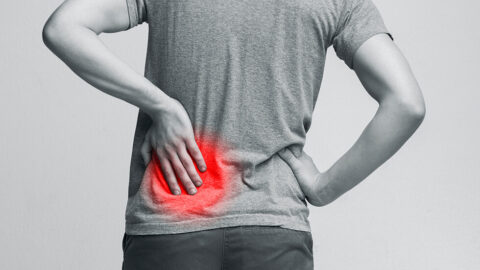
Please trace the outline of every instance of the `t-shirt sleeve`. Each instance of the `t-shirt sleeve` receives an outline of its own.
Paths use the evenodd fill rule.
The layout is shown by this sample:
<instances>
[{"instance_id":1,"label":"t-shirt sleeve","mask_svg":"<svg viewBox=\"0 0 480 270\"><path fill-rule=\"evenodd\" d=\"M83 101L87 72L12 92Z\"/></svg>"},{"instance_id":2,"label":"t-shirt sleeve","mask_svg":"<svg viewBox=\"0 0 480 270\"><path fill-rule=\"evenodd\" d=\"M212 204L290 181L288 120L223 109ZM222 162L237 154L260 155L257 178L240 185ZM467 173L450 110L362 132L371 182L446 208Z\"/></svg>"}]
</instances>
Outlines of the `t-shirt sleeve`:
<instances>
[{"instance_id":1,"label":"t-shirt sleeve","mask_svg":"<svg viewBox=\"0 0 480 270\"><path fill-rule=\"evenodd\" d=\"M126 0L127 8L129 19L129 25L128 29L143 23L143 22L147 22L147 18L145 0Z\"/></svg>"},{"instance_id":2,"label":"t-shirt sleeve","mask_svg":"<svg viewBox=\"0 0 480 270\"><path fill-rule=\"evenodd\" d=\"M343 0L345 4L338 21L332 43L335 51L338 57L343 60L350 69L353 69L353 57L358 48L367 40L376 34L385 33L394 41L393 35L389 32L379 11L372 0Z\"/></svg>"}]
</instances>

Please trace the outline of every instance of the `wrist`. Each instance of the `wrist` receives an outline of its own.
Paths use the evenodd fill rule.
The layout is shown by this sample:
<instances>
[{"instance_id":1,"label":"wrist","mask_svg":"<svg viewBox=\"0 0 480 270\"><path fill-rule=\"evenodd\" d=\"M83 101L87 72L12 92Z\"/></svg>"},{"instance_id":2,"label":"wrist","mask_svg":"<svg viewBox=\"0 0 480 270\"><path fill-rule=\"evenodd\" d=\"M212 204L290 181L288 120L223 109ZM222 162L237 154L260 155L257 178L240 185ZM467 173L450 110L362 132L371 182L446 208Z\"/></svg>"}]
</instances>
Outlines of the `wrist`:
<instances>
[{"instance_id":1,"label":"wrist","mask_svg":"<svg viewBox=\"0 0 480 270\"><path fill-rule=\"evenodd\" d=\"M167 112L171 111L171 107L173 102L172 98L165 94L164 95L146 105L142 110L148 114L152 120L154 120L158 119Z\"/></svg>"},{"instance_id":2,"label":"wrist","mask_svg":"<svg viewBox=\"0 0 480 270\"><path fill-rule=\"evenodd\" d=\"M322 205L326 205L330 203L340 196L340 194L335 186L335 182L334 179L329 171L325 171L327 172L322 172L317 178L317 186L318 188L316 193L317 195L318 200Z\"/></svg>"}]
</instances>

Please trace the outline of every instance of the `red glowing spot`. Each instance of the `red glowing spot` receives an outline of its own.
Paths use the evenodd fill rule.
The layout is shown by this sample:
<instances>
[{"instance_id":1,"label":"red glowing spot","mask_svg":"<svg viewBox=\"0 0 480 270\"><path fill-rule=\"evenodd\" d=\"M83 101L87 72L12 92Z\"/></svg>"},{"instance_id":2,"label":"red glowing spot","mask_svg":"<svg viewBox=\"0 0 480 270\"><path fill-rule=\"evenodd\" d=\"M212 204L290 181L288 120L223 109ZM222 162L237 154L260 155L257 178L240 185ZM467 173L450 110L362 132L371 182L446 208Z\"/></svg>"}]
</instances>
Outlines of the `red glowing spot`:
<instances>
[{"instance_id":1,"label":"red glowing spot","mask_svg":"<svg viewBox=\"0 0 480 270\"><path fill-rule=\"evenodd\" d=\"M217 136L212 133L208 134L205 133L195 138L198 146L206 163L207 169L204 173L198 169L196 162L192 159L196 169L203 182L201 186L197 188L197 193L193 195L188 194L181 181L177 177L177 181L182 193L179 195L173 195L163 175L159 160L156 154L152 154L152 162L148 165L145 176L150 178L148 182L147 191L151 201L157 210L168 215L174 219L185 219L192 215L199 216L208 216L212 207L216 207L214 212L218 213L219 207L222 207L221 203L224 199L228 198L228 194L231 189L230 184L231 175L228 167L225 163L228 148L226 143Z\"/></svg>"}]
</instances>

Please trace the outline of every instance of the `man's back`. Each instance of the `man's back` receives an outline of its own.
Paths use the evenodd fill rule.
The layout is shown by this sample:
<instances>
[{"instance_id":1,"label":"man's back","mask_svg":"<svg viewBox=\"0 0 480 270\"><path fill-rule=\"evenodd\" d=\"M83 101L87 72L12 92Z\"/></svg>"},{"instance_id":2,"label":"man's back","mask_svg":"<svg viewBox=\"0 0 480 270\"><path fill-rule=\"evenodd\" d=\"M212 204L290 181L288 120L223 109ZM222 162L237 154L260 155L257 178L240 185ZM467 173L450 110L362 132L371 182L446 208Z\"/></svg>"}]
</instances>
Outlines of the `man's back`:
<instances>
[{"instance_id":1,"label":"man's back","mask_svg":"<svg viewBox=\"0 0 480 270\"><path fill-rule=\"evenodd\" d=\"M63 3L46 23L43 33L45 43L82 78L102 91L137 106L140 110L133 144L124 243L125 269L227 269L288 269L313 269L312 240L308 218L307 200L313 206L324 206L357 185L396 152L421 123L425 114L425 107L420 89L405 58L396 46L372 0L259 0L205 0L70 0ZM322 79L326 51L332 44L339 57L356 73L365 89L379 104L377 112L352 147L325 172L320 172L303 148ZM97 37L99 33L124 31L146 21L149 25L148 49L144 76L137 73L108 50Z\"/></svg>"},{"instance_id":2,"label":"man's back","mask_svg":"<svg viewBox=\"0 0 480 270\"><path fill-rule=\"evenodd\" d=\"M308 219L309 211L303 194L288 163L276 153L287 147L299 156L303 147L322 79L327 48L333 44L337 53L350 67L354 52L362 42L376 34L388 32L376 8L370 0L265 0L185 0L179 1L127 0L131 28L145 21L149 24L149 36L145 70L145 77L184 106L192 122L196 139L206 159L208 170L200 175L204 183L195 195L186 194L185 189L179 197L169 192L157 163L153 162L146 168L142 161L141 146L151 122L147 114L139 112L132 157L126 231L130 234L152 234L175 233L219 227L254 224L259 225L277 225L296 230L311 231ZM205 146L205 140L219 142Z\"/></svg>"}]
</instances>

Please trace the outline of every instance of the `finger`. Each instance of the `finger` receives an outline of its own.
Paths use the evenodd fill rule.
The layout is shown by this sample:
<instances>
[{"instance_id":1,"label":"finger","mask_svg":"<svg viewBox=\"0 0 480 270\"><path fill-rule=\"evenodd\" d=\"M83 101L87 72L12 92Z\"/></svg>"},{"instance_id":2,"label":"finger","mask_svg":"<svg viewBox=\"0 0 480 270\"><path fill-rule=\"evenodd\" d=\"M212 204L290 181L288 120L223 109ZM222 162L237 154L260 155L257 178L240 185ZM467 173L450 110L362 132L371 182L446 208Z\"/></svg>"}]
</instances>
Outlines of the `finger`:
<instances>
[{"instance_id":1,"label":"finger","mask_svg":"<svg viewBox=\"0 0 480 270\"><path fill-rule=\"evenodd\" d=\"M192 195L196 193L197 191L188 174L185 169L176 152L172 152L169 154L169 158L171 162L173 168L175 172L180 179L180 180L187 191L188 193Z\"/></svg>"},{"instance_id":2,"label":"finger","mask_svg":"<svg viewBox=\"0 0 480 270\"><path fill-rule=\"evenodd\" d=\"M297 168L298 168L298 161L296 157L288 148L284 148L284 149L278 152L279 156L292 166L292 167Z\"/></svg>"},{"instance_id":3,"label":"finger","mask_svg":"<svg viewBox=\"0 0 480 270\"><path fill-rule=\"evenodd\" d=\"M162 154L157 154L159 157L160 166L162 170L165 179L172 193L176 195L180 195L181 194L181 190L176 179L175 174L171 166L170 162L168 158Z\"/></svg>"},{"instance_id":4,"label":"finger","mask_svg":"<svg viewBox=\"0 0 480 270\"><path fill-rule=\"evenodd\" d=\"M205 161L197 144L194 138L192 138L187 140L186 141L186 146L191 155L198 167L201 172L203 172L207 169Z\"/></svg>"},{"instance_id":5,"label":"finger","mask_svg":"<svg viewBox=\"0 0 480 270\"><path fill-rule=\"evenodd\" d=\"M151 156L152 148L150 142L146 137L143 143L140 150L142 158L145 164L147 167L151 160Z\"/></svg>"},{"instance_id":6,"label":"finger","mask_svg":"<svg viewBox=\"0 0 480 270\"><path fill-rule=\"evenodd\" d=\"M189 176L197 187L201 185L202 181L196 170L191 158L187 151L184 144L179 150L178 155L181 161Z\"/></svg>"}]
</instances>

